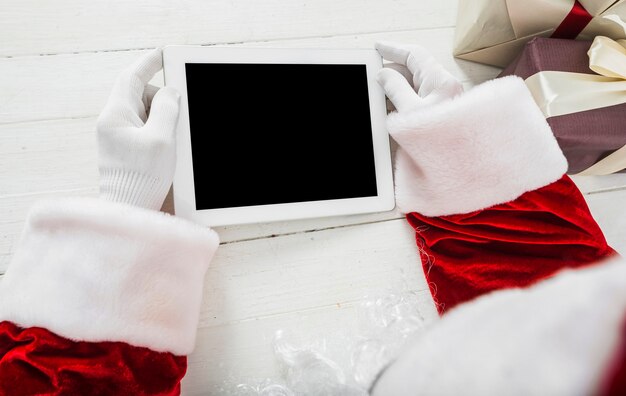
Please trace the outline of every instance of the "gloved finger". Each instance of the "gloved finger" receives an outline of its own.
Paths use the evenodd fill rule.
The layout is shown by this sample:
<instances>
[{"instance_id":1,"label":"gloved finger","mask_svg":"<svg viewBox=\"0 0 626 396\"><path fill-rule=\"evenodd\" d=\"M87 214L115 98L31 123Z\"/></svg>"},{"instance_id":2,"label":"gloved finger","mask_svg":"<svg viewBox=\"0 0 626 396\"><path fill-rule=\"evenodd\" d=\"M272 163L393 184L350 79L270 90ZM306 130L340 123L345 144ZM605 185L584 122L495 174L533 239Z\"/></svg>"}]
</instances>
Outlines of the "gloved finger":
<instances>
[{"instance_id":1,"label":"gloved finger","mask_svg":"<svg viewBox=\"0 0 626 396\"><path fill-rule=\"evenodd\" d=\"M433 103L452 98L462 93L463 91L463 85L457 80L446 70L441 67L431 69L423 78L420 82L418 91L418 95L426 100L427 103Z\"/></svg>"},{"instance_id":2,"label":"gloved finger","mask_svg":"<svg viewBox=\"0 0 626 396\"><path fill-rule=\"evenodd\" d=\"M147 114L144 98L144 93L147 83L162 67L162 50L158 48L151 51L138 60L132 65L123 71L117 79L112 91L109 101L118 102L126 106L140 118L145 123Z\"/></svg>"},{"instance_id":3,"label":"gloved finger","mask_svg":"<svg viewBox=\"0 0 626 396\"><path fill-rule=\"evenodd\" d=\"M409 53L407 59L407 68L413 71L413 84L421 98L427 98L432 95L435 95L429 101L437 101L446 98L451 98L462 92L463 88L461 83L439 63L435 59L427 50L422 47L416 46L408 47Z\"/></svg>"},{"instance_id":4,"label":"gloved finger","mask_svg":"<svg viewBox=\"0 0 626 396\"><path fill-rule=\"evenodd\" d=\"M137 77L141 81L142 88L153 78L156 73L162 69L162 48L157 48L149 52L139 59L127 69L129 73Z\"/></svg>"},{"instance_id":5,"label":"gloved finger","mask_svg":"<svg viewBox=\"0 0 626 396\"><path fill-rule=\"evenodd\" d=\"M384 59L394 63L400 64L406 66L406 58L408 54L404 54L397 44L389 41L379 41L375 43L375 48L382 57Z\"/></svg>"},{"instance_id":6,"label":"gloved finger","mask_svg":"<svg viewBox=\"0 0 626 396\"><path fill-rule=\"evenodd\" d=\"M133 129L142 127L144 125L144 121L139 117L135 111L131 109L128 105L113 101L110 101L105 107L100 114L97 121L97 130L101 132L108 131L119 128L129 128Z\"/></svg>"},{"instance_id":7,"label":"gloved finger","mask_svg":"<svg viewBox=\"0 0 626 396\"><path fill-rule=\"evenodd\" d=\"M377 43L376 47L381 55L385 58L402 65L405 65L409 71L413 74L412 82L414 87L421 97L425 98L434 93L436 97L430 100L438 100L443 97L452 97L461 92L462 92L462 85L446 70L438 63L428 50L420 46L409 46L382 41ZM441 87L442 92L438 92Z\"/></svg>"},{"instance_id":8,"label":"gloved finger","mask_svg":"<svg viewBox=\"0 0 626 396\"><path fill-rule=\"evenodd\" d=\"M149 84L145 87L143 94L142 100L147 113L149 113L151 104L153 99L155 95L158 91L159 87Z\"/></svg>"},{"instance_id":9,"label":"gloved finger","mask_svg":"<svg viewBox=\"0 0 626 396\"><path fill-rule=\"evenodd\" d=\"M155 95L151 106L151 110L147 120L142 130L148 131L156 136L161 136L167 139L173 139L176 128L179 115L180 101L180 95L173 87L163 87Z\"/></svg>"},{"instance_id":10,"label":"gloved finger","mask_svg":"<svg viewBox=\"0 0 626 396\"><path fill-rule=\"evenodd\" d=\"M434 61L434 59L427 50L419 46L408 46L387 41L380 41L376 43L375 47L383 58L398 64L406 66L413 75L418 72L420 67L424 66L427 62Z\"/></svg>"},{"instance_id":11,"label":"gloved finger","mask_svg":"<svg viewBox=\"0 0 626 396\"><path fill-rule=\"evenodd\" d=\"M399 112L403 112L413 110L421 105L421 100L408 81L404 78L402 74L397 71L390 68L382 68L377 75L377 80L385 91L387 96Z\"/></svg>"},{"instance_id":12,"label":"gloved finger","mask_svg":"<svg viewBox=\"0 0 626 396\"><path fill-rule=\"evenodd\" d=\"M385 63L383 67L387 68L392 69L398 72L412 85L413 83L413 76L406 66L396 63Z\"/></svg>"}]
</instances>

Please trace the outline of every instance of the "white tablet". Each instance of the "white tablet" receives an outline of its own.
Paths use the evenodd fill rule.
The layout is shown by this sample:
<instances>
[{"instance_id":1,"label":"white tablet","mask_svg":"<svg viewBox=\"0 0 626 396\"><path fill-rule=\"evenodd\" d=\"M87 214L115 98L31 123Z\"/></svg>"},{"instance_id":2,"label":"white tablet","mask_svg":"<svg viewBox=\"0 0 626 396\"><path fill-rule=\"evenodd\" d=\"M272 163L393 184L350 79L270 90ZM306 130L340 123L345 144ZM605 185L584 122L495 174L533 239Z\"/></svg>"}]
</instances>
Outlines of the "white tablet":
<instances>
[{"instance_id":1,"label":"white tablet","mask_svg":"<svg viewBox=\"0 0 626 396\"><path fill-rule=\"evenodd\" d=\"M174 183L174 202L176 214L205 225L216 226L393 210L394 202L389 142L385 126L386 107L384 94L375 77L383 62L375 50L295 49L169 46L163 52L165 84L177 89L181 95L181 110L177 133L177 165Z\"/></svg>"}]
</instances>

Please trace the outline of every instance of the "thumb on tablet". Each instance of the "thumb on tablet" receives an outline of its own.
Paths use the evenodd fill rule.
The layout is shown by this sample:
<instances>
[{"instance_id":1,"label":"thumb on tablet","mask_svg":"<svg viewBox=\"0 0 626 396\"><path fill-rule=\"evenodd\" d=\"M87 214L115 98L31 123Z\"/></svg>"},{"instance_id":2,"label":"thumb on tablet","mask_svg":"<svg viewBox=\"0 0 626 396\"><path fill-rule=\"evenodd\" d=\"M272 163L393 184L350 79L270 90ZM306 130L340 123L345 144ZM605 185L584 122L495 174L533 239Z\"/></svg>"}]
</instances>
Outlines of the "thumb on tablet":
<instances>
[{"instance_id":1,"label":"thumb on tablet","mask_svg":"<svg viewBox=\"0 0 626 396\"><path fill-rule=\"evenodd\" d=\"M152 103L149 116L144 128L148 130L152 130L156 133L168 137L173 137L174 135L178 119L180 107L180 95L174 88L168 87L163 87L155 95Z\"/></svg>"}]
</instances>

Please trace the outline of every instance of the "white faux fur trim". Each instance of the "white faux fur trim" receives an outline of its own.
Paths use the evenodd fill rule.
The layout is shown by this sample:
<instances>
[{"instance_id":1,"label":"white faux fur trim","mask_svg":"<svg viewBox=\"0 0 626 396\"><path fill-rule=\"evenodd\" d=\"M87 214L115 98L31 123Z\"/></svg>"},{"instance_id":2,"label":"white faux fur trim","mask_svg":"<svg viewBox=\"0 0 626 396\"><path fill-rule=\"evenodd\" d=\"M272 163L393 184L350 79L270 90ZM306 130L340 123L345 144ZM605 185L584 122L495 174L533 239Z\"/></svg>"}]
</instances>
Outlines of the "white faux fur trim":
<instances>
[{"instance_id":1,"label":"white faux fur trim","mask_svg":"<svg viewBox=\"0 0 626 396\"><path fill-rule=\"evenodd\" d=\"M409 344L397 361L386 370L375 385L373 395L394 395L399 396L420 394L463 395L588 395L597 393L620 339L623 321L626 317L626 260L615 260L580 270L567 270L528 289L510 289L492 293L459 306L447 313L429 329Z\"/></svg>"},{"instance_id":2,"label":"white faux fur trim","mask_svg":"<svg viewBox=\"0 0 626 396\"><path fill-rule=\"evenodd\" d=\"M388 131L400 146L396 156L395 177L397 206L404 212L418 212L427 216L436 216L467 213L514 200L524 193L547 185L559 179L567 170L567 163L543 115L537 106L522 79L512 76L486 82L453 99L409 113L392 113L388 118Z\"/></svg>"},{"instance_id":3,"label":"white faux fur trim","mask_svg":"<svg viewBox=\"0 0 626 396\"><path fill-rule=\"evenodd\" d=\"M19 246L0 286L0 319L13 322L23 327L42 327L69 339L89 341L119 341L160 351L172 352L177 355L187 355L193 350L202 294L203 278L219 242L217 234L210 230L162 213L92 198L72 198L39 203L31 211Z\"/></svg>"}]
</instances>

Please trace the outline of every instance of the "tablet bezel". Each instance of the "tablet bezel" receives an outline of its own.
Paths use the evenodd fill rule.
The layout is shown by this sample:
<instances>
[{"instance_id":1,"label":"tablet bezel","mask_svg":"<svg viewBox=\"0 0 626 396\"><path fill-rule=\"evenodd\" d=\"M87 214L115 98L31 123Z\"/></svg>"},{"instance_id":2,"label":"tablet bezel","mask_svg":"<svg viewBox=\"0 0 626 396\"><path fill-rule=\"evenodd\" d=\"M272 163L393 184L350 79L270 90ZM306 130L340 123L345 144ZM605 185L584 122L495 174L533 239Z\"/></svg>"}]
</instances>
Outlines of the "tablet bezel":
<instances>
[{"instance_id":1,"label":"tablet bezel","mask_svg":"<svg viewBox=\"0 0 626 396\"><path fill-rule=\"evenodd\" d=\"M181 95L180 114L177 127L177 162L174 180L174 207L177 215L207 226L217 226L299 219L389 211L395 207L395 200L393 192L393 181L389 140L385 124L386 111L385 94L376 80L377 71L382 68L382 59L374 49L316 49L182 46L166 46L163 51L164 77L166 86L174 87ZM226 63L313 64L361 64L366 65L377 190L378 196L238 207L213 209L196 209L189 118L185 63ZM307 86L303 80L303 89Z\"/></svg>"}]
</instances>

